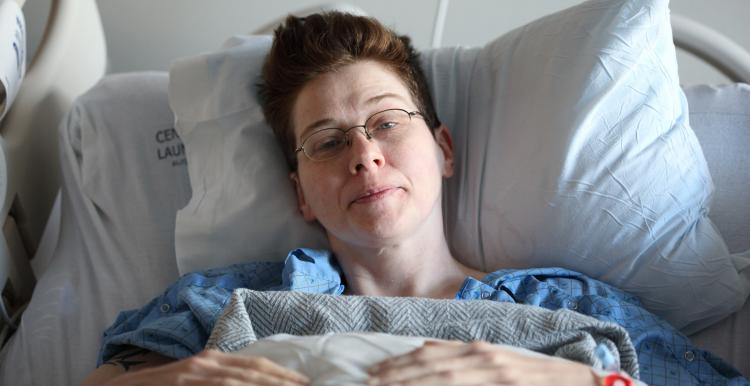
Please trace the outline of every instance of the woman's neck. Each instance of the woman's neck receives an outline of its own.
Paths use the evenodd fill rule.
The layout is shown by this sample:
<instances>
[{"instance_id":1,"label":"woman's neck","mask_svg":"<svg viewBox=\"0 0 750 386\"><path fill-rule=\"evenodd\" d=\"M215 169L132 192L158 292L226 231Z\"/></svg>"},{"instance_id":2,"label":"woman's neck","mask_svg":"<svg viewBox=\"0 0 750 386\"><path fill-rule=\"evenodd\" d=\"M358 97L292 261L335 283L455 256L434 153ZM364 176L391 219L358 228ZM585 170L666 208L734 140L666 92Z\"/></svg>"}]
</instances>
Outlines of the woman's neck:
<instances>
[{"instance_id":1,"label":"woman's neck","mask_svg":"<svg viewBox=\"0 0 750 386\"><path fill-rule=\"evenodd\" d=\"M451 254L444 237L437 240L427 240L415 238L384 247L375 248L356 246L331 238L331 245L346 278L348 294L379 296L402 296L440 298L453 298L467 276L478 278L485 276L483 272L472 269L458 262Z\"/></svg>"}]
</instances>

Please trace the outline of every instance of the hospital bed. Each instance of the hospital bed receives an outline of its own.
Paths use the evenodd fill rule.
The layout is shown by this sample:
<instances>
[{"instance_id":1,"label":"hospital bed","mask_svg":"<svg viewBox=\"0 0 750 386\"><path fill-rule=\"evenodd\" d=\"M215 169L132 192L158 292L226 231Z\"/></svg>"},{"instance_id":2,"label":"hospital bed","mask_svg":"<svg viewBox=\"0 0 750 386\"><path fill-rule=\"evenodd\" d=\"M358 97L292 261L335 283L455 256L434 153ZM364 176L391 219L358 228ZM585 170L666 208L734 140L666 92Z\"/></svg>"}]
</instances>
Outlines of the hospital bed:
<instances>
[{"instance_id":1,"label":"hospital bed","mask_svg":"<svg viewBox=\"0 0 750 386\"><path fill-rule=\"evenodd\" d=\"M0 189L3 235L0 239L0 283L3 303L0 366L0 379L8 384L73 385L93 368L100 335L121 309L140 307L179 276L174 243L175 213L190 201L191 190L184 154L173 129L174 118L167 100L168 75L164 72L107 75L106 44L96 4L93 0L53 0L43 40L29 68L13 108L1 123ZM675 44L711 64L734 82L730 85L685 87L692 126L701 144L716 187L710 216L732 252L740 254L750 249L750 136L750 53L722 35L690 19L675 15L671 16ZM691 335L695 342L718 354L750 377L750 301L737 312ZM109 125L106 117L134 113L112 109L99 116L77 116L68 114L76 97L78 113L87 115L86 106L101 104L96 96L108 96L110 105L126 104L152 110L147 118L132 116L135 122L150 124L148 137ZM70 120L90 118L92 133L82 133ZM141 147L158 155L156 163L131 149ZM82 158L91 157L84 167L105 166L101 173L83 167ZM261 30L266 33L276 22L269 22ZM125 218L111 218L112 213L122 213ZM130 195L136 203L119 200ZM125 186L141 180L144 186ZM96 131L98 122L109 129ZM116 141L127 142L126 151ZM95 92L83 94L96 85Z\"/></svg>"}]
</instances>

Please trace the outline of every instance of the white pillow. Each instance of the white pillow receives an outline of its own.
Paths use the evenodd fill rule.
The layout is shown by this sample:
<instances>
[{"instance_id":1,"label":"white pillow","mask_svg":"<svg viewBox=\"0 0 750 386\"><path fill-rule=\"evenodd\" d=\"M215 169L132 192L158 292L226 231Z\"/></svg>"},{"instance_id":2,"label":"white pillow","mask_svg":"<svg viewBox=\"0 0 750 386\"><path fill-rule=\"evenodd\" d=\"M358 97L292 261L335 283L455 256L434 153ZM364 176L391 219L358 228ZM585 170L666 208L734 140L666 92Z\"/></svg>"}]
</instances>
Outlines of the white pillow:
<instances>
[{"instance_id":1,"label":"white pillow","mask_svg":"<svg viewBox=\"0 0 750 386\"><path fill-rule=\"evenodd\" d=\"M586 273L640 296L648 308L690 333L740 308L750 291L750 273L739 274L722 239L706 216L713 186L701 150L687 120L687 106L678 81L667 1L632 0L590 1L534 21L478 49L448 48L425 53L423 59L440 117L452 130L458 166L455 176L444 184L447 238L456 255L470 265L487 270L506 267L562 266ZM282 259L288 249L302 246L321 247L321 229L301 222L281 154L264 122L254 94L262 59L270 44L269 38L239 37L217 52L177 61L171 70L170 99L187 152L193 197L189 205L177 214L176 249L180 272L249 260Z\"/></svg>"},{"instance_id":2,"label":"white pillow","mask_svg":"<svg viewBox=\"0 0 750 386\"><path fill-rule=\"evenodd\" d=\"M175 125L186 148L192 195L189 204L177 213L175 235L175 249L180 273L254 260L283 261L290 250L299 247L325 248L328 244L322 228L306 223L297 211L295 194L283 154L270 128L266 123L254 89L266 54L271 44L270 36L231 38L221 51L175 62L170 71L169 96L176 120Z\"/></svg>"}]
</instances>

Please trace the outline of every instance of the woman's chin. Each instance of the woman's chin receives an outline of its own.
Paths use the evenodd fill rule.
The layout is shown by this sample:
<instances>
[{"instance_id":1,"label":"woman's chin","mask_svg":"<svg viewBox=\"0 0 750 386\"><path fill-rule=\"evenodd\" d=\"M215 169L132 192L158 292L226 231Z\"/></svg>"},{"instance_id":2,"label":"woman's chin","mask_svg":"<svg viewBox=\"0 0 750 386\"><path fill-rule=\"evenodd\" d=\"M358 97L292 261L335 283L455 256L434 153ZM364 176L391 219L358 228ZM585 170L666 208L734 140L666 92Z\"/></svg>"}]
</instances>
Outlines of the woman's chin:
<instances>
[{"instance_id":1,"label":"woman's chin","mask_svg":"<svg viewBox=\"0 0 750 386\"><path fill-rule=\"evenodd\" d=\"M392 219L380 221L349 221L346 226L338 231L332 228L328 228L328 236L332 246L340 242L346 245L368 248L382 248L400 244L403 240L407 238L408 233L398 220Z\"/></svg>"},{"instance_id":2,"label":"woman's chin","mask_svg":"<svg viewBox=\"0 0 750 386\"><path fill-rule=\"evenodd\" d=\"M356 228L357 232L361 235L361 238L370 240L372 242L386 242L402 238L404 232L400 232L399 221L380 221L376 222L372 222L361 224Z\"/></svg>"},{"instance_id":3,"label":"woman's chin","mask_svg":"<svg viewBox=\"0 0 750 386\"><path fill-rule=\"evenodd\" d=\"M410 211L405 208L397 202L390 201L381 201L370 205L354 207L349 211L349 224L355 229L376 235L388 235L398 231L402 224L408 223Z\"/></svg>"}]
</instances>

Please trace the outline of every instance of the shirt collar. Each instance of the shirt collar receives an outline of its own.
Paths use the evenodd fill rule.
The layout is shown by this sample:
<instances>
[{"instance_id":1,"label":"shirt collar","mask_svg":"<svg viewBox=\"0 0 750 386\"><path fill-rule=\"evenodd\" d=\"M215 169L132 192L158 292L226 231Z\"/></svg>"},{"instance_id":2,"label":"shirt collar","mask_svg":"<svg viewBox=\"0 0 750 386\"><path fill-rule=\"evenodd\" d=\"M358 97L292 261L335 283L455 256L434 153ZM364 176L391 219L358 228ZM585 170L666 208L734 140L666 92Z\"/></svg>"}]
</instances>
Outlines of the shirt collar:
<instances>
[{"instance_id":1,"label":"shirt collar","mask_svg":"<svg viewBox=\"0 0 750 386\"><path fill-rule=\"evenodd\" d=\"M342 294L344 290L341 271L336 261L335 257L330 251L305 248L299 248L292 251L287 255L282 273L282 289L314 293Z\"/></svg>"}]
</instances>

